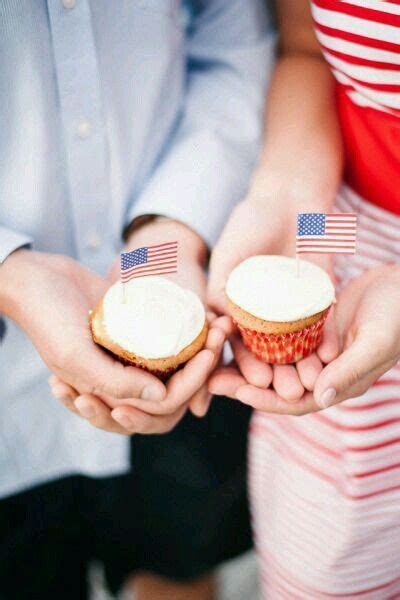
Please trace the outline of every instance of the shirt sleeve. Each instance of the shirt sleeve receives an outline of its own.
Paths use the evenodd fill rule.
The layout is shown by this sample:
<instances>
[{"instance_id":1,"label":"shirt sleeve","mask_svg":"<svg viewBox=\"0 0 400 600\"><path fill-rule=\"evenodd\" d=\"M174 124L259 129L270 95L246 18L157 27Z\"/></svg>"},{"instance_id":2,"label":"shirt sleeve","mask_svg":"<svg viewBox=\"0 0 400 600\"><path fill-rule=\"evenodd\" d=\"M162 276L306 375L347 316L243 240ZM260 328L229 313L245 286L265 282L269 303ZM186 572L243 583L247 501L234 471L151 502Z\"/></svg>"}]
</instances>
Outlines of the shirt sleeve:
<instances>
[{"instance_id":1,"label":"shirt sleeve","mask_svg":"<svg viewBox=\"0 0 400 600\"><path fill-rule=\"evenodd\" d=\"M0 264L5 261L8 256L17 249L21 247L27 246L31 244L33 240L28 236L22 233L19 233L11 229L4 227L0 224Z\"/></svg>"},{"instance_id":2,"label":"shirt sleeve","mask_svg":"<svg viewBox=\"0 0 400 600\"><path fill-rule=\"evenodd\" d=\"M187 68L186 95L181 117L151 178L131 207L126 223L143 214L159 214L182 221L200 234L210 247L214 244L234 205L244 196L260 148L267 81L272 71L275 38L264 0L208 0L194 16L187 36Z\"/></svg>"}]
</instances>

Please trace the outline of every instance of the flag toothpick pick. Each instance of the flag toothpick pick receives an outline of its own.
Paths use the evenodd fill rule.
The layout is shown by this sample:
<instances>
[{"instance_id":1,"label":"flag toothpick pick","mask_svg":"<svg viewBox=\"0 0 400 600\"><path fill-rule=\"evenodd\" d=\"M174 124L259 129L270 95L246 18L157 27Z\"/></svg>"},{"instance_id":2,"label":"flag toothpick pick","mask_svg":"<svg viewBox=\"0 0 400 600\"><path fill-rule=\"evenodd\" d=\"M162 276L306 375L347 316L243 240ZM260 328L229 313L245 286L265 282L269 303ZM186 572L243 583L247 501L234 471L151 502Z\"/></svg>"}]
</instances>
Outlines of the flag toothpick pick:
<instances>
[{"instance_id":1,"label":"flag toothpick pick","mask_svg":"<svg viewBox=\"0 0 400 600\"><path fill-rule=\"evenodd\" d=\"M297 265L297 274L299 277L299 254L306 253L327 253L354 254L356 250L357 216L355 213L298 213L297 218L296 253Z\"/></svg>"},{"instance_id":2,"label":"flag toothpick pick","mask_svg":"<svg viewBox=\"0 0 400 600\"><path fill-rule=\"evenodd\" d=\"M120 277L122 284L122 302L125 302L125 284L134 278L165 275L177 272L178 241L173 241L155 245L141 247L126 253L121 253L120 273Z\"/></svg>"}]
</instances>

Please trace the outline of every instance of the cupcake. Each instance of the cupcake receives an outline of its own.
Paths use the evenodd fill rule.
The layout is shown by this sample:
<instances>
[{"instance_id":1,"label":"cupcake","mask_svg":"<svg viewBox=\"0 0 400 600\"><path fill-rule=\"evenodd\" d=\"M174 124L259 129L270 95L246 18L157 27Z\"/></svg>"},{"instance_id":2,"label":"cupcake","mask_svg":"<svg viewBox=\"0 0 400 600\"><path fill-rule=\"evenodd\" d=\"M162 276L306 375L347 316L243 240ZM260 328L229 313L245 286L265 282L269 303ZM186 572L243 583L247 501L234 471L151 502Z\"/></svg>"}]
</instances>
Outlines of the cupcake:
<instances>
[{"instance_id":1,"label":"cupcake","mask_svg":"<svg viewBox=\"0 0 400 600\"><path fill-rule=\"evenodd\" d=\"M334 287L327 273L319 267L307 261L299 260L299 276L297 272L296 259L279 256L254 256L242 262L231 273L226 284L226 293L228 300L228 309L240 332L246 347L261 360L270 363L284 364L296 362L306 357L316 349L321 341L323 326L335 297Z\"/></svg>"},{"instance_id":2,"label":"cupcake","mask_svg":"<svg viewBox=\"0 0 400 600\"><path fill-rule=\"evenodd\" d=\"M134 279L123 285L119 282L110 287L103 299L90 314L90 323L94 341L110 352L124 364L142 368L163 379L167 378L202 349L206 341L208 328L204 306L195 294L162 277L144 277Z\"/></svg>"}]
</instances>

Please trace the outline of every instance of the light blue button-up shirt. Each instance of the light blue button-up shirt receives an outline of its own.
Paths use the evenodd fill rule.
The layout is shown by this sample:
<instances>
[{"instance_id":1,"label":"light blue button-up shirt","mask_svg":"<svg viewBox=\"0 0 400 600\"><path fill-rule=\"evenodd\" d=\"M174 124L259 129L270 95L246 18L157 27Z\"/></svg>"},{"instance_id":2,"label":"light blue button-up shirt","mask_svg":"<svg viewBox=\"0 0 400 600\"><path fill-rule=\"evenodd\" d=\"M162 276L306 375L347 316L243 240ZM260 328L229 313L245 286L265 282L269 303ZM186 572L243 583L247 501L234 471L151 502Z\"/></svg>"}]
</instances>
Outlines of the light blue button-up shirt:
<instances>
[{"instance_id":1,"label":"light blue button-up shirt","mask_svg":"<svg viewBox=\"0 0 400 600\"><path fill-rule=\"evenodd\" d=\"M273 37L263 0L124 0L1 0L0 15L0 262L21 245L30 244L35 250L68 254L99 273L106 272L121 247L121 231L136 215L156 212L181 220L199 232L210 246L215 241L235 203L244 195L259 146L266 84L272 65ZM49 373L23 332L9 321L0 346L0 494L7 494L54 477L79 471L94 474L112 473L127 467L127 440L119 436L100 432L65 411L50 396L46 382Z\"/></svg>"}]
</instances>

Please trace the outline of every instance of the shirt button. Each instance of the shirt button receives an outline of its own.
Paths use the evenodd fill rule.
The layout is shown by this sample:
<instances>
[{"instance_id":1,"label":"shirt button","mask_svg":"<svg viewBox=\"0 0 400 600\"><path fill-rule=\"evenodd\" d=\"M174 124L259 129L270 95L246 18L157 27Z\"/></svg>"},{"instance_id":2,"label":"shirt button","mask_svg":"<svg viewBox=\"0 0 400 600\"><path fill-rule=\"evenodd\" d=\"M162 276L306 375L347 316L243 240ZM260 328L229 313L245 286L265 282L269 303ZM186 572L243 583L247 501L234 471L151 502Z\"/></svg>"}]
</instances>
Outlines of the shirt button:
<instances>
[{"instance_id":1,"label":"shirt button","mask_svg":"<svg viewBox=\"0 0 400 600\"><path fill-rule=\"evenodd\" d=\"M73 9L76 5L76 0L62 0L62 4L65 9Z\"/></svg>"},{"instance_id":2,"label":"shirt button","mask_svg":"<svg viewBox=\"0 0 400 600\"><path fill-rule=\"evenodd\" d=\"M97 250L101 245L102 244L102 240L100 236L96 233L93 233L88 237L87 242L87 247L93 250Z\"/></svg>"},{"instance_id":3,"label":"shirt button","mask_svg":"<svg viewBox=\"0 0 400 600\"><path fill-rule=\"evenodd\" d=\"M85 139L89 137L91 133L92 129L90 122L86 120L83 120L79 123L78 128L78 135L81 139Z\"/></svg>"}]
</instances>

